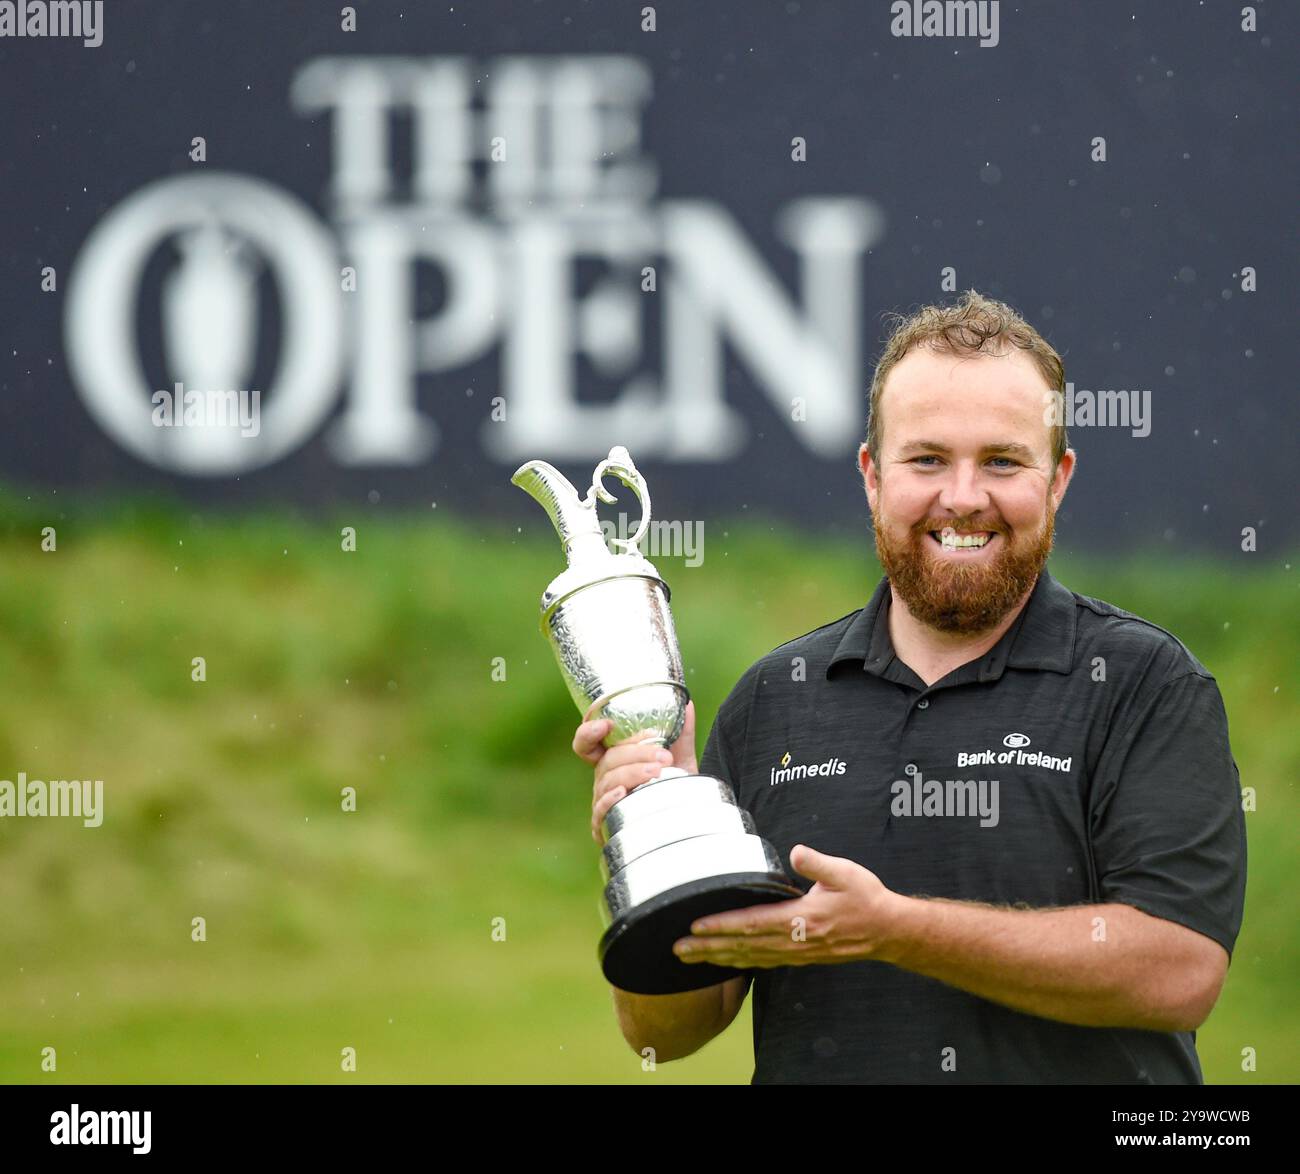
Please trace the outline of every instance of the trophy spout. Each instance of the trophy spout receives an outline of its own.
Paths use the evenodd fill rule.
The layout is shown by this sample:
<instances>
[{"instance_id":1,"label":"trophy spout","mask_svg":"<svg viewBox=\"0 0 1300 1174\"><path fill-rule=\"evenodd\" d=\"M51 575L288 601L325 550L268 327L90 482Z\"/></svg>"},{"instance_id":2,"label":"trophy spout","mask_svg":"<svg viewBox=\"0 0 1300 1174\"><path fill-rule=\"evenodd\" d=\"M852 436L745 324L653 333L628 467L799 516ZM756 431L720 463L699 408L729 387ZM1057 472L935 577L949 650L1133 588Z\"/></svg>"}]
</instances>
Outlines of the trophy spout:
<instances>
[{"instance_id":1,"label":"trophy spout","mask_svg":"<svg viewBox=\"0 0 1300 1174\"><path fill-rule=\"evenodd\" d=\"M536 500L547 513L562 543L567 562L571 566L596 559L609 557L596 512L594 499L582 500L569 480L549 463L535 459L519 467L510 480Z\"/></svg>"}]
</instances>

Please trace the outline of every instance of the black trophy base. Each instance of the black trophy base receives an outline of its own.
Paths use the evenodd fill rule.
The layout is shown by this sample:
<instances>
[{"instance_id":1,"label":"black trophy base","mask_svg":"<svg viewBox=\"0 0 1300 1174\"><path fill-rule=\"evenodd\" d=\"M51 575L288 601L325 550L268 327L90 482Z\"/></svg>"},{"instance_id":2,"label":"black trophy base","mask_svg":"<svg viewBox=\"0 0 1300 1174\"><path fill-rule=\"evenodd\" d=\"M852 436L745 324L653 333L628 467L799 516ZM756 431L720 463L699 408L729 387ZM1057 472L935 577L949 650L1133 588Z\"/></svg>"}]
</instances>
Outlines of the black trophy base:
<instances>
[{"instance_id":1,"label":"black trophy base","mask_svg":"<svg viewBox=\"0 0 1300 1174\"><path fill-rule=\"evenodd\" d=\"M674 994L703 988L735 978L742 971L709 963L683 963L672 951L675 941L690 936L693 920L711 914L798 898L803 890L772 880L768 873L755 872L725 874L687 882L643 902L612 923L600 940L598 952L605 978L615 987L637 994Z\"/></svg>"}]
</instances>

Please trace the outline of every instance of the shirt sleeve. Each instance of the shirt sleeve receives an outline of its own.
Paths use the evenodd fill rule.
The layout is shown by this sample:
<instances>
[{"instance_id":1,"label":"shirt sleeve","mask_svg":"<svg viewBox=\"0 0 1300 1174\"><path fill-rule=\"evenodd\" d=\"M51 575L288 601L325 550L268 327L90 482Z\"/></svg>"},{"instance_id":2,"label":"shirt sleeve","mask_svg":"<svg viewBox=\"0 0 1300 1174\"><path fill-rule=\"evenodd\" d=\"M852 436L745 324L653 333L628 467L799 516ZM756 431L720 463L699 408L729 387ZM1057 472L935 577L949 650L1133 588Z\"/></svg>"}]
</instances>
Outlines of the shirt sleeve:
<instances>
[{"instance_id":1,"label":"shirt sleeve","mask_svg":"<svg viewBox=\"0 0 1300 1174\"><path fill-rule=\"evenodd\" d=\"M1150 915L1178 923L1217 941L1231 955L1242 921L1246 878L1246 838L1238 769L1230 751L1227 716L1214 678L1191 672L1162 685L1113 742L1108 742L1099 761L1090 815L1093 852L1101 900L1131 905Z\"/></svg>"},{"instance_id":2,"label":"shirt sleeve","mask_svg":"<svg viewBox=\"0 0 1300 1174\"><path fill-rule=\"evenodd\" d=\"M730 785L740 806L745 807L746 803L742 790L745 739L752 697L755 668L751 668L741 677L719 708L699 762L700 773L719 778Z\"/></svg>"},{"instance_id":3,"label":"shirt sleeve","mask_svg":"<svg viewBox=\"0 0 1300 1174\"><path fill-rule=\"evenodd\" d=\"M731 767L732 756L724 744L724 738L720 731L721 717L720 713L715 719L699 762L700 773L716 777L728 782L735 774Z\"/></svg>"},{"instance_id":4,"label":"shirt sleeve","mask_svg":"<svg viewBox=\"0 0 1300 1174\"><path fill-rule=\"evenodd\" d=\"M747 803L742 786L744 747L753 687L753 674L755 670L751 668L737 683L719 708L699 762L700 773L721 779L728 784L735 795L738 806L746 809ZM749 979L755 978L759 972L756 968L740 969L738 974Z\"/></svg>"}]
</instances>

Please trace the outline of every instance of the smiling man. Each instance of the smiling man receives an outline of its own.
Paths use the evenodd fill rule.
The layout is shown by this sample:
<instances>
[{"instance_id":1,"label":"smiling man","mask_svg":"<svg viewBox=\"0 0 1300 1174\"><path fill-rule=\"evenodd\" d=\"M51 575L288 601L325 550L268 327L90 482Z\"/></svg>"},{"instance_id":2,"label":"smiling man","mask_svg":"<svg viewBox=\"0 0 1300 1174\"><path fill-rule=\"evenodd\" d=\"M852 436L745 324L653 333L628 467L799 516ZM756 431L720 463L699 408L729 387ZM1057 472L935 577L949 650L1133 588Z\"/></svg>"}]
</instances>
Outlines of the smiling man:
<instances>
[{"instance_id":1,"label":"smiling man","mask_svg":"<svg viewBox=\"0 0 1300 1174\"><path fill-rule=\"evenodd\" d=\"M605 723L583 723L573 749L596 767L592 834L617 798L656 775L664 761L728 781L764 836L789 862L802 898L703 918L676 947L684 962L709 961L738 968L735 980L670 997L612 992L624 1038L663 1061L692 1053L732 1022L753 982L755 1082L969 1083L973 1082L1200 1083L1194 1033L1216 1003L1242 919L1245 881L1245 824L1222 700L1212 674L1170 633L1136 616L1065 588L1046 571L1056 516L1076 466L1056 411L1065 378L1060 355L1010 307L970 292L952 306L930 306L898 322L874 373L868 436L858 455L884 577L864 608L777 648L748 669L722 705L697 768L693 716L670 753L638 742L602 749Z\"/></svg>"}]
</instances>

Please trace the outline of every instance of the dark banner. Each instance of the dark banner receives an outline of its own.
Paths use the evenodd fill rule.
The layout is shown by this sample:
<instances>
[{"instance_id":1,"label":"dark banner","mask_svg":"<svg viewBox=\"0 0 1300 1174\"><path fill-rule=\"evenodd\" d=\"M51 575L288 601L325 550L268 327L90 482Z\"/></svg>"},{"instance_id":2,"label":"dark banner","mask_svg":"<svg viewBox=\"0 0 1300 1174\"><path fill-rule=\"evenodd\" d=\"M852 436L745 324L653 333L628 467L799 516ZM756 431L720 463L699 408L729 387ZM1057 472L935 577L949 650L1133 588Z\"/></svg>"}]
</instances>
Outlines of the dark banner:
<instances>
[{"instance_id":1,"label":"dark banner","mask_svg":"<svg viewBox=\"0 0 1300 1174\"><path fill-rule=\"evenodd\" d=\"M868 516L854 461L885 315L976 289L1017 307L1064 356L1066 424L1081 465L1057 525L1060 545L1240 553L1246 528L1263 551L1297 537L1291 446L1300 414L1290 378L1296 297L1295 10L1279 4L869 3L267 3L37 3L0 3L0 412L0 480L9 490L166 491L206 505L356 501L444 508L514 524L532 510L508 479L523 461L544 458L581 481L614 444L625 444L653 485L663 517L759 513L852 533Z\"/></svg>"},{"instance_id":2,"label":"dark banner","mask_svg":"<svg viewBox=\"0 0 1300 1174\"><path fill-rule=\"evenodd\" d=\"M420 1148L441 1156L449 1143L441 1136L431 1136L429 1105L453 1097L459 1125L489 1128L504 1115L544 1108L562 1112L571 1094L524 1086L454 1088L447 1086L375 1085L350 1089L276 1084L269 1095L261 1088L138 1085L119 1088L81 1085L63 1088L7 1087L0 1114L9 1153L30 1163L60 1158L96 1165L107 1158L168 1164L194 1155L237 1159L248 1154L252 1137L260 1154L337 1162ZM1283 1143L1284 1107L1294 1091L1288 1086L1079 1087L995 1086L925 1089L874 1085L869 1095L893 1136L925 1137L918 1153L990 1157L1040 1157L1057 1133L1068 1132L1073 1154L1109 1158L1121 1149L1213 1153L1227 1161L1234 1150L1242 1163ZM594 1106L616 1114L627 1093L588 1086ZM749 1113L758 1090L713 1090L710 1095L738 1098L726 1107ZM698 1092L662 1089L657 1096L665 1107L689 1111L685 1098L698 1099ZM778 1093L784 1104L807 1095L810 1110L825 1092L787 1088Z\"/></svg>"}]
</instances>

